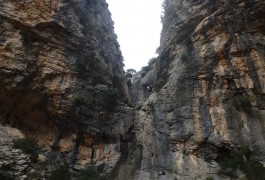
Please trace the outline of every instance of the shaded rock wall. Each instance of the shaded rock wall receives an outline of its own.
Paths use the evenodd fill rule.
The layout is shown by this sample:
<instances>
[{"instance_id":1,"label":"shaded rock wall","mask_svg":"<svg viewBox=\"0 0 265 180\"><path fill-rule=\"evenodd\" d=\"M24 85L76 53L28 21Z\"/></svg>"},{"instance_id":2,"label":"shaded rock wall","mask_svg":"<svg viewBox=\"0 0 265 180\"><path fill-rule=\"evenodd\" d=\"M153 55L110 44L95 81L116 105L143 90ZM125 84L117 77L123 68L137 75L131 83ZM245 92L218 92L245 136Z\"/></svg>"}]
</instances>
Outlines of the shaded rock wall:
<instances>
[{"instance_id":1,"label":"shaded rock wall","mask_svg":"<svg viewBox=\"0 0 265 180\"><path fill-rule=\"evenodd\" d=\"M132 123L133 110L124 106L125 99L129 96L124 76L122 57L113 27L113 22L105 0L58 0L54 1L44 0L27 0L23 1L7 0L1 0L0 5L0 109L0 121L20 129L24 134L35 137L40 143L53 150L63 153L67 160L72 163L77 162L83 164L92 163L95 167L100 165L104 176L113 169L121 156L120 149L120 135L126 133Z\"/></svg>"}]
</instances>

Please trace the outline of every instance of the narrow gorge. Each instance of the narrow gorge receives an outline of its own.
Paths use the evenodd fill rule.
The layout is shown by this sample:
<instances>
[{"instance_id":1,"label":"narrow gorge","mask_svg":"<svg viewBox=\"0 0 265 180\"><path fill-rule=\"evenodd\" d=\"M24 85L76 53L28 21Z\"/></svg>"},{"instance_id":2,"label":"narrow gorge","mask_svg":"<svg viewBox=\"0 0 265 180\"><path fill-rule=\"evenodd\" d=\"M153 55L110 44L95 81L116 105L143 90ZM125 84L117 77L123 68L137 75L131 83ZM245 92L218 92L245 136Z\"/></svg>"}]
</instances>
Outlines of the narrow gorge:
<instances>
[{"instance_id":1,"label":"narrow gorge","mask_svg":"<svg viewBox=\"0 0 265 180\"><path fill-rule=\"evenodd\" d=\"M105 0L0 0L0 169L0 180L15 179L23 180L38 179L66 179L86 180L90 179L113 180L217 180L225 179L256 180L265 180L265 2L261 0L182 0L165 0L163 4L164 12L161 18L163 26L157 58L152 59L147 66L128 79L123 68L123 59L114 29L108 6ZM152 91L146 90L149 85L153 86Z\"/></svg>"}]
</instances>

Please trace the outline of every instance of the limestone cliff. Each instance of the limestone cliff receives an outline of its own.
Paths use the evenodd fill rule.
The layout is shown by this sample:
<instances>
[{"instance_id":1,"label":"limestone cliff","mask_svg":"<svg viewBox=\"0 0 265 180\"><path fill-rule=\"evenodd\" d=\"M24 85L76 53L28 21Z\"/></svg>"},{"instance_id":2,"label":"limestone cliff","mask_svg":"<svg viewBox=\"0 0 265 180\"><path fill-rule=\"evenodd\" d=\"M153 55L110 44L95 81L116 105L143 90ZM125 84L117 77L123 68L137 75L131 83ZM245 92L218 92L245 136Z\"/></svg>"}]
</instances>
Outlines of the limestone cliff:
<instances>
[{"instance_id":1,"label":"limestone cliff","mask_svg":"<svg viewBox=\"0 0 265 180\"><path fill-rule=\"evenodd\" d=\"M22 1L10 0L0 0L0 123L14 128L0 126L0 178L7 177L18 179L30 179L30 175L38 173L39 178L48 178L55 166L68 162L71 166L72 179L76 179L84 167L89 167L86 172L94 172L96 176L89 174L87 179L147 180L234 179L264 179L265 145L265 59L265 2L261 0L215 0L164 0L163 26L158 56L131 79L130 96L125 79L122 58L107 3L103 0L26 0ZM31 157L16 149L13 140L24 135L35 138L42 147L37 149L38 156L33 163ZM145 91L148 85L153 85L153 92Z\"/></svg>"},{"instance_id":2,"label":"limestone cliff","mask_svg":"<svg viewBox=\"0 0 265 180\"><path fill-rule=\"evenodd\" d=\"M0 94L0 119L1 123L10 125L19 129L26 135L36 138L40 144L45 145L47 150L52 150L59 158L59 163L66 162L84 165L89 163L96 167L100 166L102 175L109 174L115 166L121 156L120 149L120 134L125 134L131 125L132 111L123 105L128 96L128 92L124 77L123 60L113 27L113 22L105 0L27 0L23 1L7 0L0 0L0 6Z\"/></svg>"},{"instance_id":3,"label":"limestone cliff","mask_svg":"<svg viewBox=\"0 0 265 180\"><path fill-rule=\"evenodd\" d=\"M158 61L146 75L153 74L153 79L149 79L144 76L139 79L135 78L135 86L146 84L152 84L155 79L154 91L139 111L137 131L137 139L143 146L143 156L141 167L136 174L135 179L204 179L208 178L223 179L243 177L246 172L245 164L254 159L258 161L265 162L265 74L265 17L264 13L265 2L261 0L252 1L244 0L229 1L223 0L218 1L165 0L164 5L166 9L162 18L163 26ZM245 148L255 154L247 158L231 172L222 172L220 168L227 168L224 164L234 151L238 154ZM265 179L264 175L256 176L247 174L248 179Z\"/></svg>"}]
</instances>

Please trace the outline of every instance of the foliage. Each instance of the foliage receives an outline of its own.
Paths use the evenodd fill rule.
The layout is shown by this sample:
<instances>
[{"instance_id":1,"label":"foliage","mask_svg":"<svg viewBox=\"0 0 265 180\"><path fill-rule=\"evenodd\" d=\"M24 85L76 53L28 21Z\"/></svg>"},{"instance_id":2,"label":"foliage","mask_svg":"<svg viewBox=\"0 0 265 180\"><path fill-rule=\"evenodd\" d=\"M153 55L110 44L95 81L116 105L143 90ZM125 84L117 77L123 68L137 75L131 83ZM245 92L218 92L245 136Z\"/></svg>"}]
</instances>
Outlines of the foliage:
<instances>
[{"instance_id":1,"label":"foliage","mask_svg":"<svg viewBox=\"0 0 265 180\"><path fill-rule=\"evenodd\" d=\"M167 81L169 76L167 72L165 71L163 71L159 77L157 82L156 82L154 86L154 90L157 92L165 85Z\"/></svg>"},{"instance_id":2,"label":"foliage","mask_svg":"<svg viewBox=\"0 0 265 180\"><path fill-rule=\"evenodd\" d=\"M80 171L80 174L77 178L77 180L93 180L97 179L97 173L92 169L94 168L88 167Z\"/></svg>"},{"instance_id":3,"label":"foliage","mask_svg":"<svg viewBox=\"0 0 265 180\"><path fill-rule=\"evenodd\" d=\"M35 153L38 149L39 148L36 140L32 138L25 137L25 138L13 140L14 148L21 149L22 151L23 152L29 154Z\"/></svg>"},{"instance_id":4,"label":"foliage","mask_svg":"<svg viewBox=\"0 0 265 180\"><path fill-rule=\"evenodd\" d=\"M141 71L141 76L144 77L145 76L147 72L151 70L151 67L149 66L144 66L143 68L142 66L140 73Z\"/></svg>"},{"instance_id":5,"label":"foliage","mask_svg":"<svg viewBox=\"0 0 265 180\"><path fill-rule=\"evenodd\" d=\"M127 75L128 74L132 75L131 76L131 77L135 75L137 73L136 70L132 69L127 69L125 74Z\"/></svg>"},{"instance_id":6,"label":"foliage","mask_svg":"<svg viewBox=\"0 0 265 180\"><path fill-rule=\"evenodd\" d=\"M233 98L233 103L236 109L239 110L242 108L242 110L244 110L246 112L250 112L251 110L251 104L252 98L250 96L238 95Z\"/></svg>"},{"instance_id":7,"label":"foliage","mask_svg":"<svg viewBox=\"0 0 265 180\"><path fill-rule=\"evenodd\" d=\"M150 68L149 66L145 66L143 67L142 67L141 71L147 72L151 69Z\"/></svg>"},{"instance_id":8,"label":"foliage","mask_svg":"<svg viewBox=\"0 0 265 180\"><path fill-rule=\"evenodd\" d=\"M177 37L176 41L177 43L181 43L184 42L184 41L189 39L190 38L190 34L193 32L193 28L190 26L186 27L184 27L183 26L182 31L180 31Z\"/></svg>"},{"instance_id":9,"label":"foliage","mask_svg":"<svg viewBox=\"0 0 265 180\"><path fill-rule=\"evenodd\" d=\"M39 147L36 140L32 138L25 137L25 138L13 140L13 147L19 149L21 149L23 153L29 154L31 155L31 159L32 161L36 161L38 156L38 152L37 152L39 148Z\"/></svg>"},{"instance_id":10,"label":"foliage","mask_svg":"<svg viewBox=\"0 0 265 180\"><path fill-rule=\"evenodd\" d=\"M158 58L151 58L148 63L148 66L150 66L156 63L157 59Z\"/></svg>"},{"instance_id":11,"label":"foliage","mask_svg":"<svg viewBox=\"0 0 265 180\"><path fill-rule=\"evenodd\" d=\"M204 180L215 180L213 178L209 176L210 177L208 177Z\"/></svg>"},{"instance_id":12,"label":"foliage","mask_svg":"<svg viewBox=\"0 0 265 180\"><path fill-rule=\"evenodd\" d=\"M33 171L35 172L28 173L27 176L27 180L36 180L41 179L42 175L41 177L41 172L39 171Z\"/></svg>"},{"instance_id":13,"label":"foliage","mask_svg":"<svg viewBox=\"0 0 265 180\"><path fill-rule=\"evenodd\" d=\"M241 148L239 150L233 151L221 162L221 168L219 172L222 174L226 174L232 176L232 177L236 176L235 172L238 168L239 169L245 173L249 180L261 179L265 179L265 169L261 163L257 161L250 159L251 153L251 152L248 147L245 147Z\"/></svg>"},{"instance_id":14,"label":"foliage","mask_svg":"<svg viewBox=\"0 0 265 180\"><path fill-rule=\"evenodd\" d=\"M53 171L48 179L51 180L70 180L71 178L71 174L70 169L68 164L64 164L60 166Z\"/></svg>"},{"instance_id":15,"label":"foliage","mask_svg":"<svg viewBox=\"0 0 265 180\"><path fill-rule=\"evenodd\" d=\"M249 180L265 179L265 169L263 165L259 162L254 160L250 160L246 162L245 167L245 172L248 179Z\"/></svg>"},{"instance_id":16,"label":"foliage","mask_svg":"<svg viewBox=\"0 0 265 180\"><path fill-rule=\"evenodd\" d=\"M109 88L111 89L107 89L103 91L102 90L103 97L113 97L117 98L118 94L119 94L117 89L115 88Z\"/></svg>"},{"instance_id":17,"label":"foliage","mask_svg":"<svg viewBox=\"0 0 265 180\"><path fill-rule=\"evenodd\" d=\"M130 73L128 73L124 76L128 79L130 79L134 76Z\"/></svg>"},{"instance_id":18,"label":"foliage","mask_svg":"<svg viewBox=\"0 0 265 180\"><path fill-rule=\"evenodd\" d=\"M0 179L3 180L16 180L8 173L0 170Z\"/></svg>"},{"instance_id":19,"label":"foliage","mask_svg":"<svg viewBox=\"0 0 265 180\"><path fill-rule=\"evenodd\" d=\"M183 53L180 58L180 59L183 63L186 62L192 58L192 49L190 46L189 48L187 44L187 48Z\"/></svg>"},{"instance_id":20,"label":"foliage","mask_svg":"<svg viewBox=\"0 0 265 180\"><path fill-rule=\"evenodd\" d=\"M147 106L148 106L151 112L154 112L155 110L154 103L152 102L148 102Z\"/></svg>"}]
</instances>

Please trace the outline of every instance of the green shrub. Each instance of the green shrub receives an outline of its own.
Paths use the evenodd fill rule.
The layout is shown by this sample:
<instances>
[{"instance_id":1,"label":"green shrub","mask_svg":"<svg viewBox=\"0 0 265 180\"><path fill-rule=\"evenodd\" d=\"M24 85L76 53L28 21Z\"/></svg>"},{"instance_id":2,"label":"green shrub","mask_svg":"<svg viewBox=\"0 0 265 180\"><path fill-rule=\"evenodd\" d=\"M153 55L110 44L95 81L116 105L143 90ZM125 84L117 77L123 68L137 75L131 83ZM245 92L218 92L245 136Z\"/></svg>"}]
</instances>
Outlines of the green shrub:
<instances>
[{"instance_id":1,"label":"green shrub","mask_svg":"<svg viewBox=\"0 0 265 180\"><path fill-rule=\"evenodd\" d=\"M238 95L233 98L233 103L236 109L239 110L242 108L242 110L244 110L246 112L250 112L251 110L252 105L251 107L251 105L252 97L248 96L240 95Z\"/></svg>"},{"instance_id":2,"label":"green shrub","mask_svg":"<svg viewBox=\"0 0 265 180\"><path fill-rule=\"evenodd\" d=\"M8 173L0 170L0 179L3 180L15 180L15 178L14 178Z\"/></svg>"},{"instance_id":3,"label":"green shrub","mask_svg":"<svg viewBox=\"0 0 265 180\"><path fill-rule=\"evenodd\" d=\"M190 38L191 35L194 29L193 27L189 26L188 26L184 28L183 27L182 31L179 32L176 40L177 43L181 43Z\"/></svg>"},{"instance_id":4,"label":"green shrub","mask_svg":"<svg viewBox=\"0 0 265 180\"><path fill-rule=\"evenodd\" d=\"M141 71L147 72L152 68L148 66L143 66L145 67L142 67Z\"/></svg>"},{"instance_id":5,"label":"green shrub","mask_svg":"<svg viewBox=\"0 0 265 180\"><path fill-rule=\"evenodd\" d=\"M13 140L13 147L15 148L23 150L21 151L27 154L31 154L36 152L37 151L39 147L36 140L32 138L25 137L25 138Z\"/></svg>"},{"instance_id":6,"label":"green shrub","mask_svg":"<svg viewBox=\"0 0 265 180\"><path fill-rule=\"evenodd\" d=\"M246 147L242 147L244 148L240 148L239 150L233 151L221 162L221 168L219 172L222 174L230 175L231 177L235 177L235 172L238 168L239 169L244 172L249 180L264 179L265 179L265 169L261 163L255 160L250 159L251 153L250 149Z\"/></svg>"},{"instance_id":7,"label":"green shrub","mask_svg":"<svg viewBox=\"0 0 265 180\"><path fill-rule=\"evenodd\" d=\"M154 103L152 102L148 102L147 106L148 106L151 112L154 112L155 110Z\"/></svg>"},{"instance_id":8,"label":"green shrub","mask_svg":"<svg viewBox=\"0 0 265 180\"><path fill-rule=\"evenodd\" d=\"M39 147L36 140L32 138L25 137L25 138L13 140L13 146L14 148L21 149L23 153L30 154L30 156L31 160L35 162L36 160L37 162L38 154Z\"/></svg>"},{"instance_id":9,"label":"green shrub","mask_svg":"<svg viewBox=\"0 0 265 180\"><path fill-rule=\"evenodd\" d=\"M27 176L27 180L37 180L41 179L42 176L40 171L33 171L35 172L28 173Z\"/></svg>"},{"instance_id":10,"label":"green shrub","mask_svg":"<svg viewBox=\"0 0 265 180\"><path fill-rule=\"evenodd\" d=\"M188 61L192 59L192 48L188 47L187 48L183 53L180 58L180 59L183 63Z\"/></svg>"},{"instance_id":11,"label":"green shrub","mask_svg":"<svg viewBox=\"0 0 265 180\"><path fill-rule=\"evenodd\" d=\"M245 167L245 171L243 172L245 172L248 179L249 180L256 180L261 179L259 180L265 179L265 169L263 165L259 162L254 160L250 160L246 162Z\"/></svg>"},{"instance_id":12,"label":"green shrub","mask_svg":"<svg viewBox=\"0 0 265 180\"><path fill-rule=\"evenodd\" d=\"M51 180L70 180L71 178L71 174L70 169L68 164L64 164L60 166L53 171L48 179Z\"/></svg>"},{"instance_id":13,"label":"green shrub","mask_svg":"<svg viewBox=\"0 0 265 180\"><path fill-rule=\"evenodd\" d=\"M151 58L148 63L148 66L151 66L156 63L157 59L158 58Z\"/></svg>"},{"instance_id":14,"label":"green shrub","mask_svg":"<svg viewBox=\"0 0 265 180\"><path fill-rule=\"evenodd\" d=\"M89 167L86 168L80 171L80 174L77 178L77 180L96 180L97 178L97 174L93 168Z\"/></svg>"},{"instance_id":15,"label":"green shrub","mask_svg":"<svg viewBox=\"0 0 265 180\"><path fill-rule=\"evenodd\" d=\"M107 89L103 91L102 90L103 97L113 97L117 98L119 93L117 89L113 88L109 88L111 89Z\"/></svg>"},{"instance_id":16,"label":"green shrub","mask_svg":"<svg viewBox=\"0 0 265 180\"><path fill-rule=\"evenodd\" d=\"M168 79L169 76L167 72L165 71L164 71L158 76L158 81L155 83L154 87L154 91L158 92L166 83Z\"/></svg>"}]
</instances>

